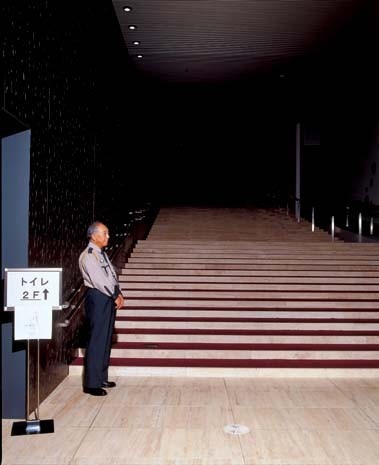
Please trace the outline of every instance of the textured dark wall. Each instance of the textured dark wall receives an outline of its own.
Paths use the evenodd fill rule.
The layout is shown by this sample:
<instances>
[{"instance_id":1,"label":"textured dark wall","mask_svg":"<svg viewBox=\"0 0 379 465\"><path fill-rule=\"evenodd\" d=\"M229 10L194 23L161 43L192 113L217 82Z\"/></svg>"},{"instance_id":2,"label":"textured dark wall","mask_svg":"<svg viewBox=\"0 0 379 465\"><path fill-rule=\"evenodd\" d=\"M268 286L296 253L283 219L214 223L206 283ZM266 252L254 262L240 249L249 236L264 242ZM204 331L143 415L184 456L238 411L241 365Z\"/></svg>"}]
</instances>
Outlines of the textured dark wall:
<instances>
[{"instance_id":1,"label":"textured dark wall","mask_svg":"<svg viewBox=\"0 0 379 465\"><path fill-rule=\"evenodd\" d=\"M112 227L123 220L119 217L113 218L113 212L104 206L108 202L115 211L118 201L114 176L119 176L112 141L116 139L120 125L117 120L117 92L122 91L121 82L115 82L115 75L120 75L120 63L125 62L126 51L117 37L117 30L114 26L112 4L107 1L94 3L86 1L61 3L46 0L31 2L12 1L5 8L6 27L2 53L5 59L4 96L3 107L31 128L30 241L30 266L62 266L64 270L64 296L68 296L79 278L76 260L83 243L85 227L95 218L106 216Z\"/></svg>"},{"instance_id":2,"label":"textured dark wall","mask_svg":"<svg viewBox=\"0 0 379 465\"><path fill-rule=\"evenodd\" d=\"M128 155L125 139L123 150L118 147L123 128L120 116L123 112L123 86L131 76L128 63L128 56L114 15L112 2L107 0L92 2L87 0L58 2L51 0L22 1L13 0L2 3L1 9L3 36L1 53L4 67L2 108L31 130L31 150L29 267L63 267L63 300L68 299L80 280L77 262L79 254L86 244L85 229L95 219L106 222L113 236L122 232L128 217L128 207L123 198L124 181L120 164L127 164ZM72 353L71 346L75 328L58 328L53 326L53 340L41 343L41 378L42 400L68 372L67 364ZM35 375L35 351L33 350L31 373ZM55 314L54 321L62 316Z\"/></svg>"}]
</instances>

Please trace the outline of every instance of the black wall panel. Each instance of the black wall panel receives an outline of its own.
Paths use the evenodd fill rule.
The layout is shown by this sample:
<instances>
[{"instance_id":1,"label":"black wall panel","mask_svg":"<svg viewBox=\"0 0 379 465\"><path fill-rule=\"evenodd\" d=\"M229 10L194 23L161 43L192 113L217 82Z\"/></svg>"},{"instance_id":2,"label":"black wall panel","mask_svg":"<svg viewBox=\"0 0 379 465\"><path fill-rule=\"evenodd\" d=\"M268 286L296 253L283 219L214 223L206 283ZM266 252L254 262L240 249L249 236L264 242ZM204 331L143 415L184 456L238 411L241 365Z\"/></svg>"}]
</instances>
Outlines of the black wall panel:
<instances>
[{"instance_id":1,"label":"black wall panel","mask_svg":"<svg viewBox=\"0 0 379 465\"><path fill-rule=\"evenodd\" d=\"M1 11L3 35L1 54L4 72L3 77L2 108L26 127L31 129L31 141L29 243L29 267L63 267L63 299L67 300L81 280L77 264L78 256L86 244L86 228L95 219L106 222L113 236L122 232L128 216L128 206L124 198L124 176L119 164L127 165L128 153L125 139L123 151L116 146L123 132L124 85L132 75L128 67L128 55L114 14L112 2L107 0L92 2L87 0L58 2L51 0L38 0L32 1L8 0L2 3ZM53 340L42 345L41 358L43 362L41 377L43 399L68 372L67 364L72 354L70 348L75 329L54 329ZM33 361L32 374L35 370L35 356Z\"/></svg>"}]
</instances>

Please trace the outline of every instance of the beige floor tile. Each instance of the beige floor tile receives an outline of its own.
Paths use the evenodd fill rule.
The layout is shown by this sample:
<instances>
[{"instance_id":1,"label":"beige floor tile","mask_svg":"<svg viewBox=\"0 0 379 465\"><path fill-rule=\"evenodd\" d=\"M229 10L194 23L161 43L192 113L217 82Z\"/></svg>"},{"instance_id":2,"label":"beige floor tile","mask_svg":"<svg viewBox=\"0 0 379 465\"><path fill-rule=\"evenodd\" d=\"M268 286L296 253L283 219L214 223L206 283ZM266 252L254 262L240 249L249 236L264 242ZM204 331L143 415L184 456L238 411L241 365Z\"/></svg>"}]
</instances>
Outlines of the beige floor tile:
<instances>
[{"instance_id":1,"label":"beige floor tile","mask_svg":"<svg viewBox=\"0 0 379 465\"><path fill-rule=\"evenodd\" d=\"M106 402L119 405L124 403L128 405L180 405L201 406L216 405L223 406L228 405L228 398L224 384L219 383L212 385L208 385L205 381L197 382L192 381L192 383L183 383L183 385L165 386L161 384L156 385L138 386L128 386L123 389L121 385L114 389L108 391Z\"/></svg>"},{"instance_id":2,"label":"beige floor tile","mask_svg":"<svg viewBox=\"0 0 379 465\"><path fill-rule=\"evenodd\" d=\"M372 423L374 426L375 424L374 429L379 429L379 406L372 406L368 407L360 407L359 411L369 419Z\"/></svg>"},{"instance_id":3,"label":"beige floor tile","mask_svg":"<svg viewBox=\"0 0 379 465\"><path fill-rule=\"evenodd\" d=\"M347 396L343 393L332 388L326 388L328 389L316 390L307 389L307 390L300 389L296 391L292 391L288 394L296 407L313 408L320 408L324 407L333 408L351 408L356 407L355 403Z\"/></svg>"},{"instance_id":4,"label":"beige floor tile","mask_svg":"<svg viewBox=\"0 0 379 465\"><path fill-rule=\"evenodd\" d=\"M70 396L66 401L62 398L62 402L49 402L47 401L42 403L39 410L39 417L42 419L46 419L50 418L54 419L55 425L71 427L89 427L93 422L100 410L104 402L104 398L86 395L80 390L78 390L75 395Z\"/></svg>"},{"instance_id":5,"label":"beige floor tile","mask_svg":"<svg viewBox=\"0 0 379 465\"><path fill-rule=\"evenodd\" d=\"M257 392L266 392L274 389L278 389L281 391L289 392L295 390L318 390L331 389L335 390L335 386L329 379L323 378L298 378L294 377L290 378L281 377L257 377L255 378L225 378L225 384L228 391L238 388L247 388Z\"/></svg>"},{"instance_id":6,"label":"beige floor tile","mask_svg":"<svg viewBox=\"0 0 379 465\"><path fill-rule=\"evenodd\" d=\"M354 389L360 387L378 387L378 377L370 378L372 377L348 377L344 376L344 377L332 379L330 380L333 385L340 388L340 389L345 390Z\"/></svg>"},{"instance_id":7,"label":"beige floor tile","mask_svg":"<svg viewBox=\"0 0 379 465\"><path fill-rule=\"evenodd\" d=\"M275 431L258 430L247 435L241 436L241 445L246 464L273 465L323 465L329 463L325 452L322 447L322 445L314 434L297 430Z\"/></svg>"},{"instance_id":8,"label":"beige floor tile","mask_svg":"<svg viewBox=\"0 0 379 465\"><path fill-rule=\"evenodd\" d=\"M117 388L108 390L108 396L100 398L82 394L81 376L70 376L40 405L40 419L53 418L55 425L55 434L11 437L10 432L14 420L3 420L3 465L375 465L379 464L379 378L283 378L230 378L126 377L116 378ZM251 432L240 436L226 434L223 429L226 425L238 423L247 426Z\"/></svg>"},{"instance_id":9,"label":"beige floor tile","mask_svg":"<svg viewBox=\"0 0 379 465\"><path fill-rule=\"evenodd\" d=\"M9 436L10 436L12 428L13 423L16 421L21 421L19 420L7 419L3 419L2 422L2 437L5 438Z\"/></svg>"},{"instance_id":10,"label":"beige floor tile","mask_svg":"<svg viewBox=\"0 0 379 465\"><path fill-rule=\"evenodd\" d=\"M83 397L83 391L82 386L71 386L73 385L64 386L60 385L46 398L44 402L50 404L50 405L66 403L75 403L81 395Z\"/></svg>"},{"instance_id":11,"label":"beige floor tile","mask_svg":"<svg viewBox=\"0 0 379 465\"><path fill-rule=\"evenodd\" d=\"M59 428L58 426L53 434L44 434L17 436L3 436L3 465L64 465L69 464L79 446L87 432L87 428L73 428L69 427Z\"/></svg>"},{"instance_id":12,"label":"beige floor tile","mask_svg":"<svg viewBox=\"0 0 379 465\"><path fill-rule=\"evenodd\" d=\"M379 406L379 383L375 386L360 386L345 388L341 388L341 392L353 402L356 406L364 408L365 407L372 407Z\"/></svg>"},{"instance_id":13,"label":"beige floor tile","mask_svg":"<svg viewBox=\"0 0 379 465\"><path fill-rule=\"evenodd\" d=\"M132 385L128 386L119 386L113 389L108 390L108 395L106 400L107 404L113 404L118 405L122 404L147 406L160 405L165 404L169 395L170 387L161 385L155 386L141 386Z\"/></svg>"},{"instance_id":14,"label":"beige floor tile","mask_svg":"<svg viewBox=\"0 0 379 465\"><path fill-rule=\"evenodd\" d=\"M332 434L328 431L320 431L316 433L319 437L323 448L331 464L338 464L371 465L379 463L379 431L337 431Z\"/></svg>"},{"instance_id":15,"label":"beige floor tile","mask_svg":"<svg viewBox=\"0 0 379 465\"><path fill-rule=\"evenodd\" d=\"M157 427L159 428L172 429L176 428L183 429L200 429L217 428L221 429L228 424L234 423L234 418L231 409L226 407L214 406L205 407L191 406L165 406L160 409Z\"/></svg>"},{"instance_id":16,"label":"beige floor tile","mask_svg":"<svg viewBox=\"0 0 379 465\"><path fill-rule=\"evenodd\" d=\"M228 390L229 397L232 407L239 407L270 408L279 408L284 407L289 408L296 407L296 399L292 399L287 391L274 388L270 389L257 391L251 388L240 387L232 390Z\"/></svg>"},{"instance_id":17,"label":"beige floor tile","mask_svg":"<svg viewBox=\"0 0 379 465\"><path fill-rule=\"evenodd\" d=\"M183 386L179 388L180 396L179 401L180 405L201 406L206 406L213 405L224 406L229 404L228 396L224 385L216 386L208 385L208 386L204 383L193 383L195 384Z\"/></svg>"},{"instance_id":18,"label":"beige floor tile","mask_svg":"<svg viewBox=\"0 0 379 465\"><path fill-rule=\"evenodd\" d=\"M237 406L239 407L233 407L233 412L234 422L248 427L253 433L257 430L278 431L287 430L293 426L287 414L288 409L266 408L252 408Z\"/></svg>"},{"instance_id":19,"label":"beige floor tile","mask_svg":"<svg viewBox=\"0 0 379 465\"><path fill-rule=\"evenodd\" d=\"M161 434L158 430L154 430L133 428L126 428L122 429L116 428L94 428L89 431L82 443L70 465L133 465L154 463L154 458L159 457L159 449Z\"/></svg>"},{"instance_id":20,"label":"beige floor tile","mask_svg":"<svg viewBox=\"0 0 379 465\"><path fill-rule=\"evenodd\" d=\"M193 429L167 428L163 430L160 452L160 457L164 464L168 460L180 460L184 462L194 460L200 461L205 464L215 464L221 461L234 461L231 463L243 463L243 458L240 447L239 437L225 434L221 428Z\"/></svg>"},{"instance_id":21,"label":"beige floor tile","mask_svg":"<svg viewBox=\"0 0 379 465\"><path fill-rule=\"evenodd\" d=\"M316 381L312 387L312 379L269 379L263 380L255 379L250 382L239 381L233 384L233 380L227 380L227 389L231 403L237 406L244 405L254 407L272 407L281 408L304 407L339 407L344 408L357 407L350 397L327 380L324 382Z\"/></svg>"},{"instance_id":22,"label":"beige floor tile","mask_svg":"<svg viewBox=\"0 0 379 465\"><path fill-rule=\"evenodd\" d=\"M331 434L335 431L352 431L373 430L378 428L373 421L359 409L347 408L348 409L336 408L298 408L296 409L286 409L285 414L289 420L291 427L296 427L305 430L329 431Z\"/></svg>"},{"instance_id":23,"label":"beige floor tile","mask_svg":"<svg viewBox=\"0 0 379 465\"><path fill-rule=\"evenodd\" d=\"M110 375L109 379L117 382L117 387L132 386L159 386L159 385L168 387L167 386L170 382L170 377L165 378L161 377L162 378L151 376L127 376L111 377Z\"/></svg>"},{"instance_id":24,"label":"beige floor tile","mask_svg":"<svg viewBox=\"0 0 379 465\"><path fill-rule=\"evenodd\" d=\"M144 406L140 405L136 406L129 405L125 403L120 404L110 403L104 403L94 421L92 424L91 428L141 428L152 429L156 428L159 420L161 408L160 406Z\"/></svg>"},{"instance_id":25,"label":"beige floor tile","mask_svg":"<svg viewBox=\"0 0 379 465\"><path fill-rule=\"evenodd\" d=\"M330 431L332 434L334 431L369 430L377 429L375 422L367 415L359 409L302 408L280 409L264 408L266 409L254 408L237 407L233 409L233 416L236 423L246 425L253 432L259 429L270 431L303 430Z\"/></svg>"}]
</instances>

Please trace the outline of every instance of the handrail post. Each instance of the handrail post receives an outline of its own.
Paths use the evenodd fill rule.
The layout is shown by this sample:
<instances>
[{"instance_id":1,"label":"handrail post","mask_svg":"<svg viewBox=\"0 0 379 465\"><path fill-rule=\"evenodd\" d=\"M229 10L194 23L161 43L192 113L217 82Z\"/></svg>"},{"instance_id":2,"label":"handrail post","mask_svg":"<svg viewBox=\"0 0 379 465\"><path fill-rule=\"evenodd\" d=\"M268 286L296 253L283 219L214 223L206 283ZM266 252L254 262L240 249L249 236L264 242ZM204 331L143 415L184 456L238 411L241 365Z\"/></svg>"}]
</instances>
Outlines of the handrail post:
<instances>
[{"instance_id":1,"label":"handrail post","mask_svg":"<svg viewBox=\"0 0 379 465\"><path fill-rule=\"evenodd\" d=\"M345 227L348 228L349 226L349 206L346 206L346 218Z\"/></svg>"},{"instance_id":2,"label":"handrail post","mask_svg":"<svg viewBox=\"0 0 379 465\"><path fill-rule=\"evenodd\" d=\"M296 219L298 223L300 223L301 217L300 200L301 199L296 199L295 201L295 205Z\"/></svg>"},{"instance_id":3,"label":"handrail post","mask_svg":"<svg viewBox=\"0 0 379 465\"><path fill-rule=\"evenodd\" d=\"M301 205L300 207L301 193L301 126L299 122L296 125L296 173L295 196L295 210L297 222L299 223L301 214L300 211Z\"/></svg>"},{"instance_id":4,"label":"handrail post","mask_svg":"<svg viewBox=\"0 0 379 465\"><path fill-rule=\"evenodd\" d=\"M312 232L316 231L315 230L315 218L314 211L314 207L312 207Z\"/></svg>"},{"instance_id":5,"label":"handrail post","mask_svg":"<svg viewBox=\"0 0 379 465\"><path fill-rule=\"evenodd\" d=\"M331 233L332 241L334 241L335 233L335 229L334 216L332 216L331 219Z\"/></svg>"}]
</instances>

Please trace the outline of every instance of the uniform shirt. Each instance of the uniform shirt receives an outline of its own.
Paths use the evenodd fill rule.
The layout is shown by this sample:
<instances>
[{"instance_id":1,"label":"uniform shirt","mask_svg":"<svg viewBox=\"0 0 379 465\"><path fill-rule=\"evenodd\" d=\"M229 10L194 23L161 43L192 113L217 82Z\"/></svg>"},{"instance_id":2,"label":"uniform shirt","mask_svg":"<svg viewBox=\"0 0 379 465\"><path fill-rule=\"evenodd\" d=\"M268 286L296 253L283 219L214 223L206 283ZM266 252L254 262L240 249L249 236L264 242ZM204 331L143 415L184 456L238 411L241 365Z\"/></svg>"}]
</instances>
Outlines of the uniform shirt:
<instances>
[{"instance_id":1,"label":"uniform shirt","mask_svg":"<svg viewBox=\"0 0 379 465\"><path fill-rule=\"evenodd\" d=\"M79 258L79 266L84 282L85 286L97 289L104 294L115 299L120 293L119 287L115 271L106 253L102 251L102 249L90 241L88 246L81 254Z\"/></svg>"}]
</instances>

